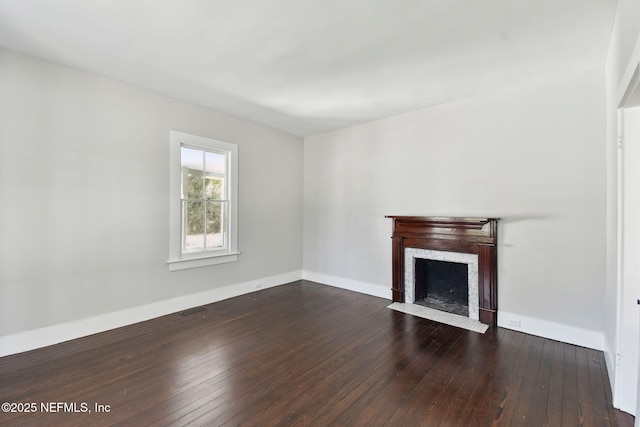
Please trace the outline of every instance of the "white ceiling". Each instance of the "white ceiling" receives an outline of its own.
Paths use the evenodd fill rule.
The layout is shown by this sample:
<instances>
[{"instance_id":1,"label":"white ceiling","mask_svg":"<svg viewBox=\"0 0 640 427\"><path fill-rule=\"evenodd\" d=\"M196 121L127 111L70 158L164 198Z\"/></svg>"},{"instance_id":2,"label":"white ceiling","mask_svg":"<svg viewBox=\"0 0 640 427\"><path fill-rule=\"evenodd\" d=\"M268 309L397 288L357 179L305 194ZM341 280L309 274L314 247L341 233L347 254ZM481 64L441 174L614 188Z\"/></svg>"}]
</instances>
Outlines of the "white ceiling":
<instances>
[{"instance_id":1,"label":"white ceiling","mask_svg":"<svg viewBox=\"0 0 640 427\"><path fill-rule=\"evenodd\" d=\"M552 78L603 65L615 14L616 0L0 0L0 46L110 77L220 111L244 117L303 137L540 79Z\"/></svg>"}]
</instances>

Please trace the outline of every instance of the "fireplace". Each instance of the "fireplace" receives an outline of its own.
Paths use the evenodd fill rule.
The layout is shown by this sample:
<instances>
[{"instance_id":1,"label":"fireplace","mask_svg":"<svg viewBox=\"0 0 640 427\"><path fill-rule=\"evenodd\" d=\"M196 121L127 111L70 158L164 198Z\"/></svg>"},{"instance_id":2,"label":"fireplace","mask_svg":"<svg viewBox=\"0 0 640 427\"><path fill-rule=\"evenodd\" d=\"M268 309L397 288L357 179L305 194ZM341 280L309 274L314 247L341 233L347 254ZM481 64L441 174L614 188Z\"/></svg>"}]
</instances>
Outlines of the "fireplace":
<instances>
[{"instance_id":1,"label":"fireplace","mask_svg":"<svg viewBox=\"0 0 640 427\"><path fill-rule=\"evenodd\" d=\"M422 305L439 310L468 317L474 320L479 320L478 279L478 256L474 254L449 251L440 251L407 247L404 251L404 302ZM428 294L431 287L431 295Z\"/></svg>"},{"instance_id":2,"label":"fireplace","mask_svg":"<svg viewBox=\"0 0 640 427\"><path fill-rule=\"evenodd\" d=\"M431 308L464 316L469 316L469 297L468 274L469 268L468 264L462 263L420 258L416 258L414 264L414 303Z\"/></svg>"},{"instance_id":3,"label":"fireplace","mask_svg":"<svg viewBox=\"0 0 640 427\"><path fill-rule=\"evenodd\" d=\"M392 293L394 302L421 304L436 309L462 315L489 325L497 325L497 218L459 218L396 216L386 216L394 220L393 241L393 280Z\"/></svg>"}]
</instances>

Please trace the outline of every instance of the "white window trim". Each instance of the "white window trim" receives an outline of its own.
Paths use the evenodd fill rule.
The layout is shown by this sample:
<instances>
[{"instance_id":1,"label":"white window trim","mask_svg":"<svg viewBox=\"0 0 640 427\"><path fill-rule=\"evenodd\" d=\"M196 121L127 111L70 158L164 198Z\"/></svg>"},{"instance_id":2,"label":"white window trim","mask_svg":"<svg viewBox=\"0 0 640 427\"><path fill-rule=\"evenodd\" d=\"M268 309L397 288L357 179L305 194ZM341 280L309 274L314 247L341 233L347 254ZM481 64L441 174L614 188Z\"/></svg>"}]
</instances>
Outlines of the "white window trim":
<instances>
[{"instance_id":1,"label":"white window trim","mask_svg":"<svg viewBox=\"0 0 640 427\"><path fill-rule=\"evenodd\" d=\"M238 146L234 144L170 130L170 253L167 262L170 271L175 271L237 261L239 253L237 248L238 204ZM229 151L228 163L230 183L229 190L229 217L228 226L229 246L225 251L215 250L190 254L182 252L181 186L181 148L182 144L210 149Z\"/></svg>"}]
</instances>

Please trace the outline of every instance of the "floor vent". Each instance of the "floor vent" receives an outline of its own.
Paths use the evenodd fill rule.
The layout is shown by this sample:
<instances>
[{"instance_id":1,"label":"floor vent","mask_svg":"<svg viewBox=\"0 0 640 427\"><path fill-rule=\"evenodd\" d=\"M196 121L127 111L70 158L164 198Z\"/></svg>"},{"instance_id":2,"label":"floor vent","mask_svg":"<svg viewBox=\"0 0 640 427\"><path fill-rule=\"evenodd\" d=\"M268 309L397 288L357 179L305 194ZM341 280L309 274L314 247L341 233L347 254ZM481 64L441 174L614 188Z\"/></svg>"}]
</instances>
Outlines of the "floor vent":
<instances>
[{"instance_id":1,"label":"floor vent","mask_svg":"<svg viewBox=\"0 0 640 427\"><path fill-rule=\"evenodd\" d=\"M207 309L201 306L200 307L196 307L185 310L178 313L181 316L185 316L189 315L206 310Z\"/></svg>"}]
</instances>

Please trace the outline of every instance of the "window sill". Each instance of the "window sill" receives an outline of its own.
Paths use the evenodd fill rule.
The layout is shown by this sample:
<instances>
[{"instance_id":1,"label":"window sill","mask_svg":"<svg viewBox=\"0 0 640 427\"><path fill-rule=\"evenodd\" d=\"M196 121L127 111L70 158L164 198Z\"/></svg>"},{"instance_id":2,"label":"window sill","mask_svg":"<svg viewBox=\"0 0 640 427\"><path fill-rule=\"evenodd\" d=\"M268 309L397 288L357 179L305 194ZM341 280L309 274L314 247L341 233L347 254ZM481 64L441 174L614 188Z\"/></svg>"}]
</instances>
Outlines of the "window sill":
<instances>
[{"instance_id":1,"label":"window sill","mask_svg":"<svg viewBox=\"0 0 640 427\"><path fill-rule=\"evenodd\" d=\"M225 263L236 262L238 258L239 252L235 252L231 253L219 254L214 255L210 254L196 257L173 259L166 260L169 266L169 271L176 271L207 266Z\"/></svg>"}]
</instances>

